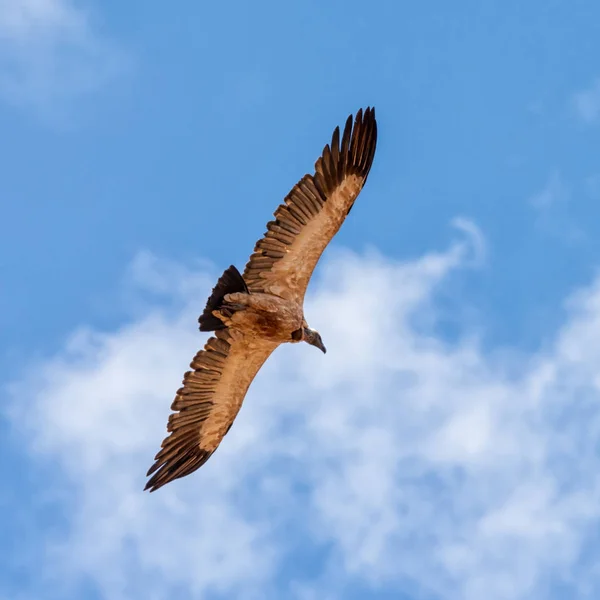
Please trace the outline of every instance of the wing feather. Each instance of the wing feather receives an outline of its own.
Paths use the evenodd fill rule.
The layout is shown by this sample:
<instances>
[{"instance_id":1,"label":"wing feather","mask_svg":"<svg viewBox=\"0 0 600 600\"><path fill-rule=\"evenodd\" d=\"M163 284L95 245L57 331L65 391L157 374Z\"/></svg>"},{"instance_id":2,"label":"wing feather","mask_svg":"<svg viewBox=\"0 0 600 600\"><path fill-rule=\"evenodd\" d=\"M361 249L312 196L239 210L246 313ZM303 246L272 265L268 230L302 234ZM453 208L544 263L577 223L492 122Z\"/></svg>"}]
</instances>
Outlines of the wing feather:
<instances>
[{"instance_id":1,"label":"wing feather","mask_svg":"<svg viewBox=\"0 0 600 600\"><path fill-rule=\"evenodd\" d=\"M377 138L377 127L374 108L367 108L364 113L359 109L353 123L352 114L348 117L340 140L340 127L334 130L331 145L327 144L315 165L315 174L306 175L297 183L274 213L275 219L267 224L267 231L257 243L245 269L243 276L251 292L270 293L302 304L308 283L316 265L325 248L340 228L366 181L374 158Z\"/></svg>"},{"instance_id":2,"label":"wing feather","mask_svg":"<svg viewBox=\"0 0 600 600\"><path fill-rule=\"evenodd\" d=\"M167 428L169 434L164 440L147 475L152 476L145 488L154 491L173 480L191 474L208 460L230 428L240 408L249 387L260 368L278 344L262 340L249 339L239 332L226 329L215 332L217 337L211 337L190 363L191 370L184 375L183 385L178 391L170 409L174 411L169 417Z\"/></svg>"}]
</instances>

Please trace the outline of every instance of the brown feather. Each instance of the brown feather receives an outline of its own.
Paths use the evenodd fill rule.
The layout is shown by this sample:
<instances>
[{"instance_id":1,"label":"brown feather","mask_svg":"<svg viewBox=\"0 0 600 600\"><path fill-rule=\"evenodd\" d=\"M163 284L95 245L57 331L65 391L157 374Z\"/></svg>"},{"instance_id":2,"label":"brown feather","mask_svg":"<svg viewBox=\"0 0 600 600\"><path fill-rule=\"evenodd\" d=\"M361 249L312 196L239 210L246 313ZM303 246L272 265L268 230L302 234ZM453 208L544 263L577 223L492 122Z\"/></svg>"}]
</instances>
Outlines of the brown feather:
<instances>
[{"instance_id":1,"label":"brown feather","mask_svg":"<svg viewBox=\"0 0 600 600\"><path fill-rule=\"evenodd\" d=\"M248 262L243 275L252 293L272 293L302 303L309 280L322 253L330 241L340 228L366 181L374 158L377 138L377 127L374 109L359 110L353 120L351 115L347 120L340 139L340 129L334 130L330 145L326 145L321 156L316 161L314 174L305 176L295 185L274 214L276 219L267 225L268 232L262 239L274 238L289 246L283 256L268 255L275 260L271 264L265 263L261 274L260 264L251 258ZM291 214L296 221L294 226L284 220L286 214ZM260 239L256 246L260 248Z\"/></svg>"},{"instance_id":2,"label":"brown feather","mask_svg":"<svg viewBox=\"0 0 600 600\"><path fill-rule=\"evenodd\" d=\"M294 202L292 198L288 198L288 204L287 202L288 209L293 216L302 223L304 227L311 219L310 213ZM277 223L284 227L285 227L286 223L281 221ZM292 233L296 233L293 230Z\"/></svg>"},{"instance_id":3,"label":"brown feather","mask_svg":"<svg viewBox=\"0 0 600 600\"><path fill-rule=\"evenodd\" d=\"M302 185L302 182L299 182L294 188L293 193L301 198L312 207L313 214L316 215L319 213L322 207L322 202L312 195L306 187Z\"/></svg>"},{"instance_id":4,"label":"brown feather","mask_svg":"<svg viewBox=\"0 0 600 600\"><path fill-rule=\"evenodd\" d=\"M288 225L295 228L294 234L295 233L297 234L301 232L303 225L291 212L287 206L288 205L281 205L274 214L278 221L287 221Z\"/></svg>"},{"instance_id":5,"label":"brown feather","mask_svg":"<svg viewBox=\"0 0 600 600\"><path fill-rule=\"evenodd\" d=\"M199 365L200 370L188 371L184 376L182 386L173 402L172 409L178 411L171 414L168 421L167 429L170 433L164 440L152 466L148 472L149 479L145 488L154 491L173 480L188 475L204 464L216 449L238 413L249 386L262 365L278 344L271 342L245 338L237 333L234 340L229 330L220 330L206 342L204 349L197 354L193 362ZM204 360L216 360L222 363L218 370L204 369Z\"/></svg>"},{"instance_id":6,"label":"brown feather","mask_svg":"<svg viewBox=\"0 0 600 600\"><path fill-rule=\"evenodd\" d=\"M283 221L278 224L274 222L269 228L269 231L273 233L274 237L287 245L291 245L295 241L297 233L296 235L293 229L285 222Z\"/></svg>"},{"instance_id":7,"label":"brown feather","mask_svg":"<svg viewBox=\"0 0 600 600\"><path fill-rule=\"evenodd\" d=\"M300 208L304 211L304 214L307 214L310 221L315 215L317 215L320 209L320 206L314 206L312 202L302 194L302 193L296 186L292 191L290 195L294 205Z\"/></svg>"},{"instance_id":8,"label":"brown feather","mask_svg":"<svg viewBox=\"0 0 600 600\"><path fill-rule=\"evenodd\" d=\"M300 187L309 195L313 197L317 203L320 208L324 202L326 198L319 191L316 186L312 177L307 174L299 183Z\"/></svg>"},{"instance_id":9,"label":"brown feather","mask_svg":"<svg viewBox=\"0 0 600 600\"><path fill-rule=\"evenodd\" d=\"M280 242L271 238L264 238L258 241L256 249L266 250L279 251L286 252L286 246Z\"/></svg>"},{"instance_id":10,"label":"brown feather","mask_svg":"<svg viewBox=\"0 0 600 600\"><path fill-rule=\"evenodd\" d=\"M337 185L342 181L343 166L340 162L340 152L339 148L340 136L340 130L337 126L333 134L332 138L331 149L331 163L334 169L336 169L336 176L335 185Z\"/></svg>"},{"instance_id":11,"label":"brown feather","mask_svg":"<svg viewBox=\"0 0 600 600\"><path fill-rule=\"evenodd\" d=\"M266 256L273 259L279 259L284 257L286 253L282 251L264 250L263 253Z\"/></svg>"}]
</instances>

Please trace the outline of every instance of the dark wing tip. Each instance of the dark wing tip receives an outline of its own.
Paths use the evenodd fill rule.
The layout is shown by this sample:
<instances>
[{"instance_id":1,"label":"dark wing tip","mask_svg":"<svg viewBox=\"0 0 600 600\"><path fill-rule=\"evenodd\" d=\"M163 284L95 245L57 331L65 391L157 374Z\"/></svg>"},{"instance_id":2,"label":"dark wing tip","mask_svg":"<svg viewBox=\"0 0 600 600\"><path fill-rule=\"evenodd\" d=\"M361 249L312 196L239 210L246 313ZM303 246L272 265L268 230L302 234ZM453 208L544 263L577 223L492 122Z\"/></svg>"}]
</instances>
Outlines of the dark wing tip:
<instances>
[{"instance_id":1,"label":"dark wing tip","mask_svg":"<svg viewBox=\"0 0 600 600\"><path fill-rule=\"evenodd\" d=\"M365 109L360 108L354 117L350 114L346 121L340 141L339 128L334 131L331 143L331 154L329 150L329 145L325 147L321 158L317 161L316 170L322 172L326 181L336 184L340 183L347 175L357 175L366 180L372 164L375 153L377 138L377 125L375 115L375 110L372 106ZM329 174L324 167L327 163L327 158L330 162ZM335 160L331 162L330 156L334 156Z\"/></svg>"},{"instance_id":2,"label":"dark wing tip","mask_svg":"<svg viewBox=\"0 0 600 600\"><path fill-rule=\"evenodd\" d=\"M171 460L157 460L148 471L146 476L154 474L144 487L144 491L153 492L170 482L176 479L184 477L192 473L201 467L211 456L212 452L200 449L196 443L189 446L186 451L181 452Z\"/></svg>"},{"instance_id":3,"label":"dark wing tip","mask_svg":"<svg viewBox=\"0 0 600 600\"><path fill-rule=\"evenodd\" d=\"M208 339L203 349L197 352L190 364L191 370L185 373L182 387L178 390L171 406L173 413L169 416L167 427L168 434L154 458L154 462L147 472L145 477L151 477L144 489L154 491L173 480L189 475L203 465L215 451L216 447L205 449L201 447L203 422L209 418L218 400L215 395L216 386L224 371L231 347L231 336L227 330L218 330L214 336Z\"/></svg>"},{"instance_id":4,"label":"dark wing tip","mask_svg":"<svg viewBox=\"0 0 600 600\"><path fill-rule=\"evenodd\" d=\"M365 109L359 109L352 125L352 115L350 115L346 123L348 133L344 132L350 139L347 158L347 172L361 176L366 180L372 165L375 153L377 140L377 124L375 114L375 108L369 106Z\"/></svg>"},{"instance_id":5,"label":"dark wing tip","mask_svg":"<svg viewBox=\"0 0 600 600\"><path fill-rule=\"evenodd\" d=\"M274 263L286 257L288 251L309 221L318 215L329 198L349 175L354 175L359 178L358 193L365 183L371 167L375 153L377 137L377 127L374 107L367 107L348 117L341 135L339 126L334 129L330 144L325 145L320 157L315 161L315 170L313 175L307 174L297 183L274 213L275 220L268 223L264 237L257 242L243 275L252 291L258 292L266 290L267 283L262 275L271 270Z\"/></svg>"}]
</instances>

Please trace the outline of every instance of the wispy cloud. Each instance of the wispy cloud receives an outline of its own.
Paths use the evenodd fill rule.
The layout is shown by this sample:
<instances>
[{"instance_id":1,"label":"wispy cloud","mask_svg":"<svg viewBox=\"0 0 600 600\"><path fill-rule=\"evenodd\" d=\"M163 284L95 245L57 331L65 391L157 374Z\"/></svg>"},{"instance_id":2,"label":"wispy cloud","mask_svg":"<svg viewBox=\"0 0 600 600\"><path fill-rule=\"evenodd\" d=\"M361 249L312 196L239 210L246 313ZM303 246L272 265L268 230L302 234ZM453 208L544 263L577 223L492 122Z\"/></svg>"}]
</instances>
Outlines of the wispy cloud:
<instances>
[{"instance_id":1,"label":"wispy cloud","mask_svg":"<svg viewBox=\"0 0 600 600\"><path fill-rule=\"evenodd\" d=\"M537 216L536 225L546 233L554 237L570 243L580 242L586 237L582 228L572 219L571 212L572 192L559 172L555 171L549 177L541 190L531 196L528 203L535 209Z\"/></svg>"},{"instance_id":2,"label":"wispy cloud","mask_svg":"<svg viewBox=\"0 0 600 600\"><path fill-rule=\"evenodd\" d=\"M31 106L44 113L52 112L60 102L95 91L113 77L125 65L125 56L115 44L98 32L92 22L91 14L79 2L76 6L71 0L0 0L0 94L10 102Z\"/></svg>"},{"instance_id":3,"label":"wispy cloud","mask_svg":"<svg viewBox=\"0 0 600 600\"><path fill-rule=\"evenodd\" d=\"M532 206L541 211L551 209L557 205L568 201L570 194L559 173L554 171L547 181L542 190L532 196L530 202Z\"/></svg>"},{"instance_id":4,"label":"wispy cloud","mask_svg":"<svg viewBox=\"0 0 600 600\"><path fill-rule=\"evenodd\" d=\"M308 322L320 329L329 348L326 357L305 345L282 347L260 372L225 443L200 471L151 495L142 493L145 471L163 436L168 408L183 372L201 342L194 328L200 304L217 273L176 273L188 281L173 288L174 303L150 305L136 320L113 331L78 330L62 353L32 368L12 389L11 424L31 458L53 473L46 486L64 493L65 528L39 541L48 545L47 574L76 587L92 581L103 598L206 598L218 593L241 598L289 597L306 598L353 597L351 589L363 589L357 598L391 589L421 598L480 600L549 598L556 583L575 598L600 585L597 569L585 557L600 521L600 378L600 279L570 298L566 320L548 347L530 355L485 352L467 323L459 340L451 342L438 333L436 296L446 280L470 262L484 239L472 223L460 221L467 238L409 263L331 251L308 297ZM136 262L142 280L163 295L170 267L147 256ZM37 599L51 598L50 586L35 589ZM37 565L31 565L30 581L42 583Z\"/></svg>"},{"instance_id":5,"label":"wispy cloud","mask_svg":"<svg viewBox=\"0 0 600 600\"><path fill-rule=\"evenodd\" d=\"M573 99L575 108L580 118L587 123L596 123L600 118L600 77L591 84L589 88L580 91L575 94Z\"/></svg>"}]
</instances>

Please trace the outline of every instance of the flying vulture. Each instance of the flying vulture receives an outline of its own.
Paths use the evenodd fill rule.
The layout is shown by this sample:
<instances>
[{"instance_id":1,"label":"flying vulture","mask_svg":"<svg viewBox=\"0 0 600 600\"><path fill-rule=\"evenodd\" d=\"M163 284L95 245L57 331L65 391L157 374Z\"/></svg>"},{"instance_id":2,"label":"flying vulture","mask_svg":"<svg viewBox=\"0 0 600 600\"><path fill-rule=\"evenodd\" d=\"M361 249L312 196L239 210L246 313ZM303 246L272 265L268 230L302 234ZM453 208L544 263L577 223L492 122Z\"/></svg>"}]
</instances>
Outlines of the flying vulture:
<instances>
[{"instance_id":1,"label":"flying vulture","mask_svg":"<svg viewBox=\"0 0 600 600\"><path fill-rule=\"evenodd\" d=\"M168 434L146 476L151 476L145 488L154 491L173 480L189 475L203 465L215 451L231 427L251 383L266 360L281 343L304 341L326 352L320 333L308 326L303 313L304 296L313 271L323 251L340 228L367 179L376 149L377 127L374 108L368 108L348 117L341 138L339 126L333 133L331 145L326 145L312 175L307 174L297 183L274 213L275 219L267 223L267 233L258 241L242 275L233 265L226 270L216 284L199 319L200 331L215 333L194 358L173 401L167 427Z\"/></svg>"}]
</instances>

